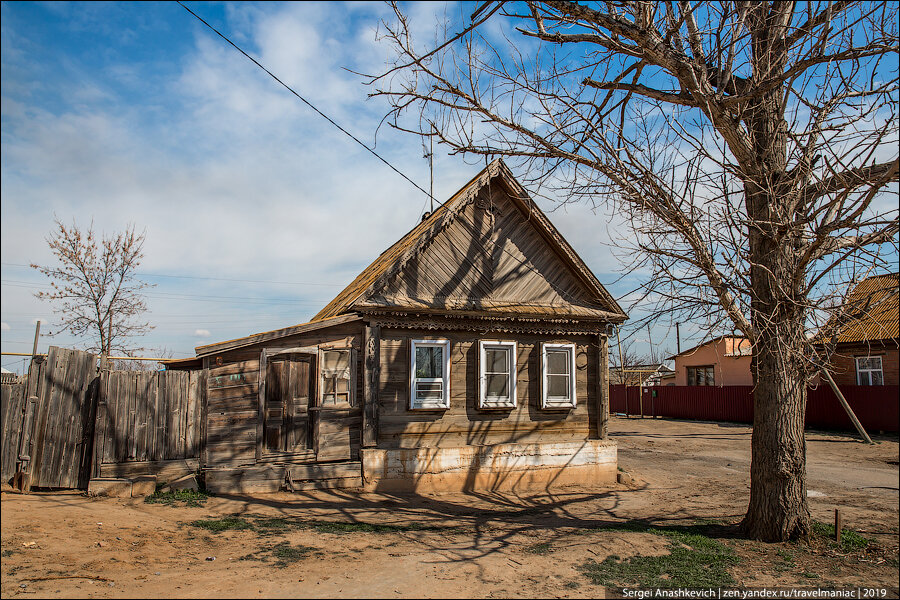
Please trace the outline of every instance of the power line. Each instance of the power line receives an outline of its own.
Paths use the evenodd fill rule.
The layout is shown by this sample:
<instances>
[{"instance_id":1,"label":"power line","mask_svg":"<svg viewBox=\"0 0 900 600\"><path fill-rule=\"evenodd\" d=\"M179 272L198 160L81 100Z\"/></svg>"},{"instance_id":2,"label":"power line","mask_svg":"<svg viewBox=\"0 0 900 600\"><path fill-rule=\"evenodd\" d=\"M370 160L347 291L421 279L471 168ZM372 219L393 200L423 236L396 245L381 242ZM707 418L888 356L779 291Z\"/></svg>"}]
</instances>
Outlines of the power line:
<instances>
[{"instance_id":1,"label":"power line","mask_svg":"<svg viewBox=\"0 0 900 600\"><path fill-rule=\"evenodd\" d=\"M207 277L199 276L178 275L155 273L149 273L138 271L136 275L147 277L157 277L187 279L222 281L244 283L260 283L284 285L304 285L315 286L338 287L344 287L344 284L336 284L303 282L278 281L270 280L256 280L233 278ZM2 266L30 267L30 265L17 263L2 262Z\"/></svg>"},{"instance_id":2,"label":"power line","mask_svg":"<svg viewBox=\"0 0 900 600\"><path fill-rule=\"evenodd\" d=\"M195 17L224 40L256 65L295 96L334 126L357 143L414 186L428 197L433 199L432 195L395 167L379 154L341 126L294 90L282 81L270 71L214 27L186 6L180 0L176 0L178 4Z\"/></svg>"}]
</instances>

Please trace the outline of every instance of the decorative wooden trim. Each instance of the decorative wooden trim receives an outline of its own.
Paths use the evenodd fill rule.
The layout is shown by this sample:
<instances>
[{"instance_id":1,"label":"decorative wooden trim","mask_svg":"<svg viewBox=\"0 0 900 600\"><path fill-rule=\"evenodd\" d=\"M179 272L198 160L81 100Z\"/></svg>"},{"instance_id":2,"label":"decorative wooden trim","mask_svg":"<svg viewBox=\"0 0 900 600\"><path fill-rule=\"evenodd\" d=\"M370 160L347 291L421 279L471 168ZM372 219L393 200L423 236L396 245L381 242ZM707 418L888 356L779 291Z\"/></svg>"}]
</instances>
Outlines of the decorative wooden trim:
<instances>
[{"instance_id":1,"label":"decorative wooden trim","mask_svg":"<svg viewBox=\"0 0 900 600\"><path fill-rule=\"evenodd\" d=\"M609 360L608 337L602 334L597 336L599 347L598 400L599 398L598 425L598 437L603 440L608 439L608 428L610 404L609 403Z\"/></svg>"},{"instance_id":2,"label":"decorative wooden trim","mask_svg":"<svg viewBox=\"0 0 900 600\"><path fill-rule=\"evenodd\" d=\"M377 442L378 394L379 384L381 331L379 326L367 325L365 329L364 354L364 361L362 423L362 447L375 447Z\"/></svg>"},{"instance_id":3,"label":"decorative wooden trim","mask_svg":"<svg viewBox=\"0 0 900 600\"><path fill-rule=\"evenodd\" d=\"M506 333L519 334L558 335L564 336L573 335L584 335L595 336L606 327L607 322L576 322L564 319L550 320L528 320L469 317L470 318L458 318L423 315L410 315L399 313L372 313L367 316L372 324L383 328L444 331L455 330L475 332L480 335L493 335Z\"/></svg>"}]
</instances>

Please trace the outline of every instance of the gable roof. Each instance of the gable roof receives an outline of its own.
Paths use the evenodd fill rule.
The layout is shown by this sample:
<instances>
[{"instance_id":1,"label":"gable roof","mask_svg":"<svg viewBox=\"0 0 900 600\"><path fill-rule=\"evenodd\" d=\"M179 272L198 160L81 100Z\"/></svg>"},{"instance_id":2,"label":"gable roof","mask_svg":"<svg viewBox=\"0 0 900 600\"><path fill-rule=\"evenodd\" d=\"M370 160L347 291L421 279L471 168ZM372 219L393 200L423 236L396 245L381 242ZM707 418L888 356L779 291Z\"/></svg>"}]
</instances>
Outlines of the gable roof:
<instances>
[{"instance_id":1,"label":"gable roof","mask_svg":"<svg viewBox=\"0 0 900 600\"><path fill-rule=\"evenodd\" d=\"M426 311L435 308L421 303L399 304L380 297L394 278L419 257L431 243L455 221L463 219L463 212L487 186L500 184L513 204L526 216L528 221L554 255L568 268L590 299L590 307L568 312L546 304L520 301L479 302L476 312L506 316L553 317L565 316L600 319L619 323L627 317L621 308L515 179L503 160L497 159L489 165L403 237L380 255L341 292L313 318L313 322L360 310L395 309L413 308ZM436 312L473 312L473 306L458 302L457 306L441 306Z\"/></svg>"},{"instance_id":2,"label":"gable roof","mask_svg":"<svg viewBox=\"0 0 900 600\"><path fill-rule=\"evenodd\" d=\"M836 330L836 337L832 340L838 343L868 342L877 340L896 339L900 336L898 324L900 320L900 294L898 286L898 273L870 276L857 284L848 294L844 301L844 305L847 322L837 325L833 317L825 327L824 331Z\"/></svg>"}]
</instances>

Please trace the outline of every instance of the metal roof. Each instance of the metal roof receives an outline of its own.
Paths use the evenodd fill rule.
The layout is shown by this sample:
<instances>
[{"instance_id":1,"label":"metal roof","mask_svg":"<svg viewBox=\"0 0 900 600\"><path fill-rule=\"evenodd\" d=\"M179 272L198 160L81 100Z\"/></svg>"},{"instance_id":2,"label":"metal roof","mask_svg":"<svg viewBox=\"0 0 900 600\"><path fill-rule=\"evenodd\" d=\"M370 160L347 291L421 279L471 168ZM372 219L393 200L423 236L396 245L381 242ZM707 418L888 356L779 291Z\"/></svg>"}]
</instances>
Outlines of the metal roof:
<instances>
[{"instance_id":1,"label":"metal roof","mask_svg":"<svg viewBox=\"0 0 900 600\"><path fill-rule=\"evenodd\" d=\"M848 321L838 327L834 342L841 343L867 342L876 340L897 339L900 335L898 324L900 320L900 306L898 290L898 273L868 277L858 283L846 297L843 308ZM834 326L833 320L824 328L827 330Z\"/></svg>"}]
</instances>

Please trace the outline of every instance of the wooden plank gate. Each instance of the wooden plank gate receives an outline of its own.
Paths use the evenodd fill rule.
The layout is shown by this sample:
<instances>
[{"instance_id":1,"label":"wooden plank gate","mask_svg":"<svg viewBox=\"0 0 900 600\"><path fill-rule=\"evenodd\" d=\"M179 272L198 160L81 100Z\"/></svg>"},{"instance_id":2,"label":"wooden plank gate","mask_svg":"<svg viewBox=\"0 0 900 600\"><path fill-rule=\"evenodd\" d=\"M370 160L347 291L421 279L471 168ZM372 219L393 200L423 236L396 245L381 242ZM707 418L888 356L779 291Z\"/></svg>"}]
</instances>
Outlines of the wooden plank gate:
<instances>
[{"instance_id":1,"label":"wooden plank gate","mask_svg":"<svg viewBox=\"0 0 900 600\"><path fill-rule=\"evenodd\" d=\"M33 487L46 488L86 488L90 475L91 458L98 380L96 370L97 356L91 353L51 346L45 359L33 361L24 383L3 386L3 418L2 479L26 491Z\"/></svg>"}]
</instances>

